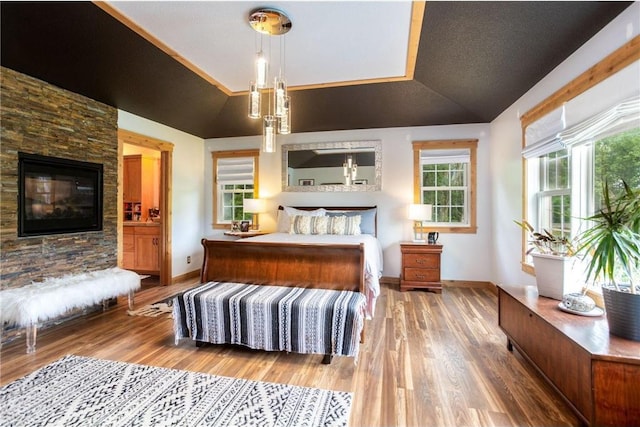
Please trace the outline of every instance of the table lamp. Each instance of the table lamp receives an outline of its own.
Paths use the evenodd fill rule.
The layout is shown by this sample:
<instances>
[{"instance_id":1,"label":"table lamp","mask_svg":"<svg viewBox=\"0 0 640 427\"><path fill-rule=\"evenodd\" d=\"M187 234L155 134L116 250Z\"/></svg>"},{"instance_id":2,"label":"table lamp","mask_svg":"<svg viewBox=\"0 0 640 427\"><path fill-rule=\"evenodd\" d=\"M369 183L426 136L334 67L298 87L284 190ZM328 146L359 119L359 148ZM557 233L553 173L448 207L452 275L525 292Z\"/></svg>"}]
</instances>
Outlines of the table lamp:
<instances>
[{"instance_id":1,"label":"table lamp","mask_svg":"<svg viewBox=\"0 0 640 427\"><path fill-rule=\"evenodd\" d=\"M266 212L266 199L243 199L243 212L253 214L252 225L252 230L259 230L259 224L258 220L259 216L259 213Z\"/></svg>"},{"instance_id":2,"label":"table lamp","mask_svg":"<svg viewBox=\"0 0 640 427\"><path fill-rule=\"evenodd\" d=\"M413 242L425 242L424 238L423 225L423 221L430 221L432 218L432 205L428 204L410 204L408 210L408 218L414 221L414 237Z\"/></svg>"}]
</instances>

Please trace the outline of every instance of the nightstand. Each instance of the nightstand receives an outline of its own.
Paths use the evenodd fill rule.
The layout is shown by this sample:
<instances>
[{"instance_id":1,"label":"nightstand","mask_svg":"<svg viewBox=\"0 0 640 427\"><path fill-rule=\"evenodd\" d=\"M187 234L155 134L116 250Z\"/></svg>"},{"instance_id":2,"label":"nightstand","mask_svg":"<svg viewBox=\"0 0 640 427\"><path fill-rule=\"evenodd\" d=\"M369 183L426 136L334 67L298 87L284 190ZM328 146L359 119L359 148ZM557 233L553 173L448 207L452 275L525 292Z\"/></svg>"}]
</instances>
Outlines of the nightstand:
<instances>
[{"instance_id":1,"label":"nightstand","mask_svg":"<svg viewBox=\"0 0 640 427\"><path fill-rule=\"evenodd\" d=\"M441 273L440 268L443 245L409 242L400 242L402 261L402 265L400 285L400 290L405 291L409 289L425 289L429 291L440 293L442 290Z\"/></svg>"},{"instance_id":2,"label":"nightstand","mask_svg":"<svg viewBox=\"0 0 640 427\"><path fill-rule=\"evenodd\" d=\"M246 232L236 231L230 231L224 232L224 235L237 237L242 238L252 237L261 235L268 234L268 232L257 230L251 230Z\"/></svg>"}]
</instances>

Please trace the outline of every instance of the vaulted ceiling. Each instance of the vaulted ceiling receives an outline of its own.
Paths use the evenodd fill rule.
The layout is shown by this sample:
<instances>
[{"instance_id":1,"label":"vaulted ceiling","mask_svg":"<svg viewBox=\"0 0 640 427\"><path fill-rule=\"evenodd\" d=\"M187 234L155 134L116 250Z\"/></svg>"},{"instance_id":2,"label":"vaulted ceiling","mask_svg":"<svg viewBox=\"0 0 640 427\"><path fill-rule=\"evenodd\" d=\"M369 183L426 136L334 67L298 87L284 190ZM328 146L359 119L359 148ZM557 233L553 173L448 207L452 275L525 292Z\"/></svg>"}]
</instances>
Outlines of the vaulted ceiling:
<instances>
[{"instance_id":1,"label":"vaulted ceiling","mask_svg":"<svg viewBox=\"0 0 640 427\"><path fill-rule=\"evenodd\" d=\"M286 75L291 87L293 133L301 132L490 122L622 11L631 2L456 2L440 1L412 4L408 2L220 2L117 2L98 4L87 2L4 2L0 3L1 23L1 65L132 113L203 138L261 135L261 123L247 118L247 96L238 93L243 82L249 82L256 37L246 20L249 12L263 5L287 11L294 25L285 40Z\"/></svg>"}]
</instances>

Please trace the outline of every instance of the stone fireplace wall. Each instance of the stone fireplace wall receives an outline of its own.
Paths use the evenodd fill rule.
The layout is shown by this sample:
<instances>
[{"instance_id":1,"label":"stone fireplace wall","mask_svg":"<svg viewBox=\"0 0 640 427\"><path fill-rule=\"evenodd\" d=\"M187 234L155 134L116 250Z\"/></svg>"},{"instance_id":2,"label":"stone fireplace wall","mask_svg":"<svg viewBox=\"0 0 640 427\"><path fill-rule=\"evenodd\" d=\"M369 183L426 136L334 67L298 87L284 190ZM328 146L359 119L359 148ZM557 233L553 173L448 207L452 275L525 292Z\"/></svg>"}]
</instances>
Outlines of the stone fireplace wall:
<instances>
[{"instance_id":1,"label":"stone fireplace wall","mask_svg":"<svg viewBox=\"0 0 640 427\"><path fill-rule=\"evenodd\" d=\"M0 160L0 289L19 287L49 277L58 277L69 274L98 270L117 266L117 174L118 166L117 109L6 68L1 67ZM103 164L103 231L28 237L17 237L18 179L18 152L37 154Z\"/></svg>"}]
</instances>

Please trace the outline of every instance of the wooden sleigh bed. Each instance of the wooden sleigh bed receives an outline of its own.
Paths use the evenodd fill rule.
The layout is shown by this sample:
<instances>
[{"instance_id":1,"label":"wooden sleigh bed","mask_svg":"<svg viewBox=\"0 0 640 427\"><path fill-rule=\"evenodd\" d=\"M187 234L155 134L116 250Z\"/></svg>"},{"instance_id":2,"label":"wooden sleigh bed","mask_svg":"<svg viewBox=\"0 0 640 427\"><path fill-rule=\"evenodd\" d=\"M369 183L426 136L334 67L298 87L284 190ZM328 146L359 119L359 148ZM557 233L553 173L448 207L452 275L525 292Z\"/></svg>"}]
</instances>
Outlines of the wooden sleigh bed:
<instances>
[{"instance_id":1,"label":"wooden sleigh bed","mask_svg":"<svg viewBox=\"0 0 640 427\"><path fill-rule=\"evenodd\" d=\"M363 338L364 318L368 316L367 303L371 301L365 284L370 281L365 258L365 244L268 241L244 239L234 241L203 239L204 259L201 275L201 285L174 298L174 326L177 338L190 337L200 346L203 342L239 344L253 348L325 355L324 363L329 363L333 355L357 356L359 343ZM196 301L197 294L219 308L216 312L202 308L206 303ZM372 208L336 208L326 208L330 211L361 211ZM318 324L324 320L332 331L322 330ZM216 293L216 301L209 293ZM228 320L236 314L237 320ZM221 322L226 325L217 329ZM310 210L315 208L293 208Z\"/></svg>"}]
</instances>

